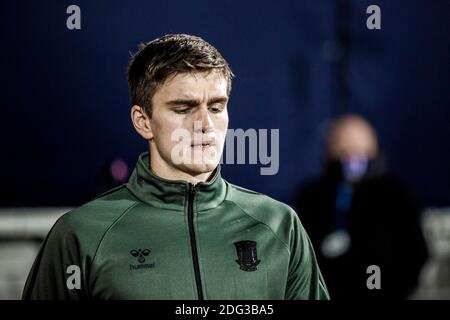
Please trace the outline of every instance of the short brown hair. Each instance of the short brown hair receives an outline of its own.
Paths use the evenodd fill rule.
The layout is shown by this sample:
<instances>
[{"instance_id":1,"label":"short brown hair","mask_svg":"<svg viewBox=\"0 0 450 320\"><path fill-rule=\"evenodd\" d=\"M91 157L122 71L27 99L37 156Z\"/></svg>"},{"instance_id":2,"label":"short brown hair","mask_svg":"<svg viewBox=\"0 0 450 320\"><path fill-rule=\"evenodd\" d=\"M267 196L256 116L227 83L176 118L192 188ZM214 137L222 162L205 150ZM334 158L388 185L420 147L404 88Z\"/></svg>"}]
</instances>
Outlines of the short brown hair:
<instances>
[{"instance_id":1,"label":"short brown hair","mask_svg":"<svg viewBox=\"0 0 450 320\"><path fill-rule=\"evenodd\" d=\"M152 111L152 98L158 88L170 77L180 73L191 72L209 72L215 70L220 71L227 81L227 93L230 94L231 90L231 81L234 76L227 62L218 51L215 47L199 37L183 34L169 34L156 39L147 43L143 43L139 46L139 50L130 60L127 72L130 100L131 104L143 107L146 113L151 117Z\"/></svg>"}]
</instances>

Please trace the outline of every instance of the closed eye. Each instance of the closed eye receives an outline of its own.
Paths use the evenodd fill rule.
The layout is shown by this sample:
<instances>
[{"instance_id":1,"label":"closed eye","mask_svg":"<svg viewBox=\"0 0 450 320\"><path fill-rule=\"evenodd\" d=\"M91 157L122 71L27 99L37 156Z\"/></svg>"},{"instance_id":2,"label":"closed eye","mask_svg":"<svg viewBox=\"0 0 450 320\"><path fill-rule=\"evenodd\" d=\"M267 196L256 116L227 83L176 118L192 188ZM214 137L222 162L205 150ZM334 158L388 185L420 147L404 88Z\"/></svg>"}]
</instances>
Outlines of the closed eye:
<instances>
[{"instance_id":1,"label":"closed eye","mask_svg":"<svg viewBox=\"0 0 450 320\"><path fill-rule=\"evenodd\" d=\"M225 107L225 105L217 103L212 105L209 108L209 110L213 113L219 113L223 111Z\"/></svg>"},{"instance_id":2,"label":"closed eye","mask_svg":"<svg viewBox=\"0 0 450 320\"><path fill-rule=\"evenodd\" d=\"M191 109L191 107L182 107L178 108L174 108L173 111L178 114L184 114L188 113Z\"/></svg>"}]
</instances>

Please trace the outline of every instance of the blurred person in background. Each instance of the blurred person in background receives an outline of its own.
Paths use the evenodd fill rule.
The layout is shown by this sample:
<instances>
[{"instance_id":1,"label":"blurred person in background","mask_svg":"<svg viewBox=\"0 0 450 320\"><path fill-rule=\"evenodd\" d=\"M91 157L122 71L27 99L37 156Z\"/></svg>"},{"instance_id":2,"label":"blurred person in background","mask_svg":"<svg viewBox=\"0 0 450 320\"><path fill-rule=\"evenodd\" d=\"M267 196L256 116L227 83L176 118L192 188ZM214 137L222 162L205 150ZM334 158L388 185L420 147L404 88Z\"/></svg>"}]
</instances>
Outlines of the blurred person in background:
<instances>
[{"instance_id":1,"label":"blurred person in background","mask_svg":"<svg viewBox=\"0 0 450 320\"><path fill-rule=\"evenodd\" d=\"M341 116L332 123L327 136L325 152L325 169L321 178L304 186L296 200L298 212L310 236L331 295L335 299L406 299L415 287L419 272L427 256L425 244L419 223L420 207L415 201L406 187L396 178L387 172L380 152L376 133L372 126L362 117L350 114ZM379 267L380 289L368 289L367 280L373 273L368 271L368 267L374 265Z\"/></svg>"}]
</instances>

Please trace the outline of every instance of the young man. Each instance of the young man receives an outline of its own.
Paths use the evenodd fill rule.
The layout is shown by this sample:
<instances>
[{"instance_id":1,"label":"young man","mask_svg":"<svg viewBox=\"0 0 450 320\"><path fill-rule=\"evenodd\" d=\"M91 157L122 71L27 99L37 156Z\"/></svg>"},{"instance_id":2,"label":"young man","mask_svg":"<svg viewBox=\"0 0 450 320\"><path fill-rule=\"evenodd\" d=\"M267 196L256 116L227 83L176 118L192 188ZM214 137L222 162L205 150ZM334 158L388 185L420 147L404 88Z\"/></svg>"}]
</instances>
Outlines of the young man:
<instances>
[{"instance_id":1,"label":"young man","mask_svg":"<svg viewBox=\"0 0 450 320\"><path fill-rule=\"evenodd\" d=\"M131 117L135 129L149 144L150 151L141 155L127 184L106 193L60 218L47 237L29 275L23 295L24 299L304 299L328 299L328 293L317 264L310 241L296 214L291 208L264 195L234 186L221 178L219 162L223 148L228 124L227 104L231 89L232 73L226 61L214 47L200 38L187 35L166 35L142 46L129 64L128 77L131 102Z\"/></svg>"}]
</instances>

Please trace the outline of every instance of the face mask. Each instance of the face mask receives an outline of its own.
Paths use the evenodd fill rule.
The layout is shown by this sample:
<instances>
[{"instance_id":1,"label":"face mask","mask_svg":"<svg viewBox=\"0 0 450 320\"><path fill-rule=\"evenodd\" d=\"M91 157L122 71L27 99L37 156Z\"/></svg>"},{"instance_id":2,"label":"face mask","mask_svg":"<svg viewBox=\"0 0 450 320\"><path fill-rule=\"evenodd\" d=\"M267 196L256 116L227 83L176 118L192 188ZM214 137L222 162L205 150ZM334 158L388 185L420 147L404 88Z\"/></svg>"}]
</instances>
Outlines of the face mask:
<instances>
[{"instance_id":1,"label":"face mask","mask_svg":"<svg viewBox=\"0 0 450 320\"><path fill-rule=\"evenodd\" d=\"M347 181L351 182L355 182L359 180L367 173L369 165L369 160L367 157L353 156L348 158L341 161L342 172L343 176Z\"/></svg>"}]
</instances>

